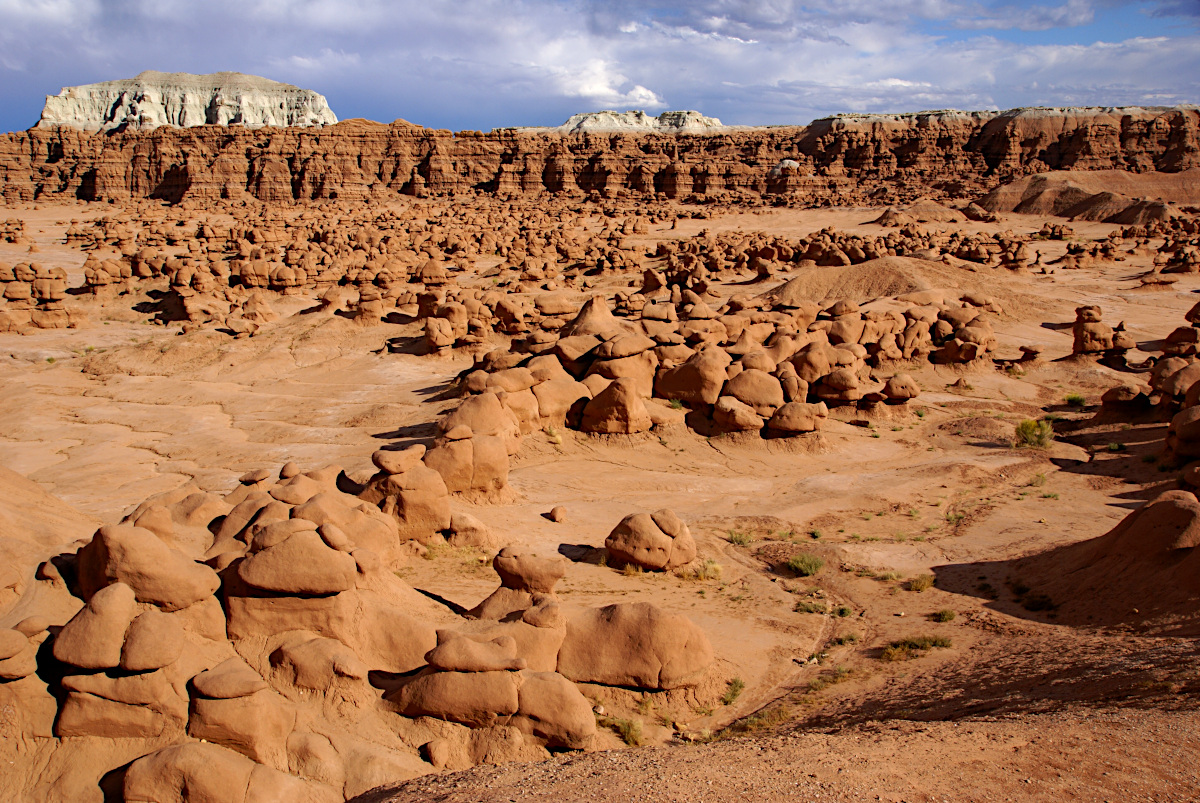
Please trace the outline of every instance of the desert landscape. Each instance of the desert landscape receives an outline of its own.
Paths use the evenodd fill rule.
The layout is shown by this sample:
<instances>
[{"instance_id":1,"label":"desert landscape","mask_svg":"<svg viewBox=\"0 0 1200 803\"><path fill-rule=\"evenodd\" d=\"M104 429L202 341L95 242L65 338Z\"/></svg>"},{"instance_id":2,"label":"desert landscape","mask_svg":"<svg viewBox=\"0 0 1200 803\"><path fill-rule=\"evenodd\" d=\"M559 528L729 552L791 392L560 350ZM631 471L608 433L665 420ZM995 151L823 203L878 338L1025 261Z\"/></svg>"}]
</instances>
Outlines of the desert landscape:
<instances>
[{"instance_id":1,"label":"desert landscape","mask_svg":"<svg viewBox=\"0 0 1200 803\"><path fill-rule=\"evenodd\" d=\"M33 128L0 136L0 745L5 800L146 803L663 800L1190 800L1197 794L1200 591L1200 115L1196 107L1051 108L828 117L806 126L729 126L697 112L578 114L559 127L458 132L334 117L322 95L250 76L145 73L132 80L63 89Z\"/></svg>"}]
</instances>

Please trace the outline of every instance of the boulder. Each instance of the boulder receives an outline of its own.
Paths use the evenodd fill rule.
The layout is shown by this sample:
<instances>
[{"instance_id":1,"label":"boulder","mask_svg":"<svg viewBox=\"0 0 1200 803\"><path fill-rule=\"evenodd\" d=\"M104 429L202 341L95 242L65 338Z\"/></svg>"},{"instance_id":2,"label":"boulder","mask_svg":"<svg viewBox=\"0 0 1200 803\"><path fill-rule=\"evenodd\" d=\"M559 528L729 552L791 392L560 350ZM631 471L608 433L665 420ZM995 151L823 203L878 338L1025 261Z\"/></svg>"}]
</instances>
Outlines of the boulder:
<instances>
[{"instance_id":1,"label":"boulder","mask_svg":"<svg viewBox=\"0 0 1200 803\"><path fill-rule=\"evenodd\" d=\"M648 602L615 604L582 612L567 620L566 636L559 654L558 671L569 680L647 689L669 689L694 685L713 662L714 655L708 638L696 625L682 615L667 613Z\"/></svg>"},{"instance_id":2,"label":"boulder","mask_svg":"<svg viewBox=\"0 0 1200 803\"><path fill-rule=\"evenodd\" d=\"M670 510L664 509L651 514L643 513L631 514L618 523L605 540L605 549L620 563L632 564L653 570L670 570L690 563L696 556L696 545L686 525Z\"/></svg>"}]
</instances>

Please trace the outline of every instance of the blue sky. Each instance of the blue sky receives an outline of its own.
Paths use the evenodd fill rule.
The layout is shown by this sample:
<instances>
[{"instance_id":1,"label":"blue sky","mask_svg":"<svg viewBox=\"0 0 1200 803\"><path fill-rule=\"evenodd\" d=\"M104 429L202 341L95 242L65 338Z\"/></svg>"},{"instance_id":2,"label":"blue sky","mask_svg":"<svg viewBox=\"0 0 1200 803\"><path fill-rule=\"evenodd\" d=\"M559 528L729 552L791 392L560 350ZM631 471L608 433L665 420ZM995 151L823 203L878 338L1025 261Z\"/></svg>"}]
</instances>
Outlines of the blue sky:
<instances>
[{"instance_id":1,"label":"blue sky","mask_svg":"<svg viewBox=\"0 0 1200 803\"><path fill-rule=\"evenodd\" d=\"M238 70L322 91L340 118L403 119L435 127L484 130L505 125L554 125L576 112L600 109L695 109L735 124L792 124L839 112L896 112L938 108L989 109L1031 105L1169 105L1200 102L1200 0L1046 0L1039 2L960 0L453 0L0 0L0 130L21 130L36 122L44 97L70 85L132 76L145 69L194 72Z\"/></svg>"}]
</instances>

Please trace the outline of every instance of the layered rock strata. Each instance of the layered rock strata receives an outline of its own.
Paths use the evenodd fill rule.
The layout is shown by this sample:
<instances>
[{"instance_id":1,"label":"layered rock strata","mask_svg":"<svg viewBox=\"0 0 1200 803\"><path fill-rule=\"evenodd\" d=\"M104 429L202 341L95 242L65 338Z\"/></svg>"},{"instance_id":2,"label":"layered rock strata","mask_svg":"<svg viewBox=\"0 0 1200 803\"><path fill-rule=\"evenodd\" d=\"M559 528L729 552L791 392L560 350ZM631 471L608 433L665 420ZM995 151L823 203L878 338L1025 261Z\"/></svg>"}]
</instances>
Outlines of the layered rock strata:
<instances>
[{"instance_id":1,"label":"layered rock strata","mask_svg":"<svg viewBox=\"0 0 1200 803\"><path fill-rule=\"evenodd\" d=\"M338 122L324 96L309 90L259 77L233 72L223 72L206 75L144 71L134 78L63 88L58 95L48 96L37 128L69 127L89 132L107 132L117 130L143 131L165 126L183 128L207 125L261 127L301 127L330 125Z\"/></svg>"},{"instance_id":2,"label":"layered rock strata","mask_svg":"<svg viewBox=\"0 0 1200 803\"><path fill-rule=\"evenodd\" d=\"M706 135L625 133L569 134L510 129L487 132L433 130L398 121L388 125L355 119L325 128L250 129L209 126L96 135L59 125L0 136L0 194L9 202L63 195L88 200L254 198L264 202L385 199L400 193L418 196L481 192L507 197L534 194L660 196L670 198L760 200L766 195L779 202L847 204L980 194L1012 178L1052 170L1182 171L1200 165L1200 110L1192 108L1092 109L935 112L889 117L834 117L807 126L740 129Z\"/></svg>"}]
</instances>

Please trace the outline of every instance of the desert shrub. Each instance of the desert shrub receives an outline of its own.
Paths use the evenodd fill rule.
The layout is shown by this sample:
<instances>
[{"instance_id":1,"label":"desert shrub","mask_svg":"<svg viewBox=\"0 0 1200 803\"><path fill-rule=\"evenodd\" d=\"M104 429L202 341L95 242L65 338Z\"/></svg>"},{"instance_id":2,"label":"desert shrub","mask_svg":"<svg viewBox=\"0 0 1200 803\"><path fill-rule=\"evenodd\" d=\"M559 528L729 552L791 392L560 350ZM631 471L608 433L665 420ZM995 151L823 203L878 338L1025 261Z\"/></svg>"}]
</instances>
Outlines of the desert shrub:
<instances>
[{"instance_id":1,"label":"desert shrub","mask_svg":"<svg viewBox=\"0 0 1200 803\"><path fill-rule=\"evenodd\" d=\"M943 609L931 614L930 618L936 622L945 623L953 621L956 617L956 611L949 609Z\"/></svg>"},{"instance_id":2,"label":"desert shrub","mask_svg":"<svg viewBox=\"0 0 1200 803\"><path fill-rule=\"evenodd\" d=\"M1072 407L1082 407L1086 405L1086 399L1082 394L1076 393L1069 393L1064 398L1065 402Z\"/></svg>"},{"instance_id":3,"label":"desert shrub","mask_svg":"<svg viewBox=\"0 0 1200 803\"><path fill-rule=\"evenodd\" d=\"M828 611L824 603L802 600L797 602L794 608L794 612L824 614Z\"/></svg>"},{"instance_id":4,"label":"desert shrub","mask_svg":"<svg viewBox=\"0 0 1200 803\"><path fill-rule=\"evenodd\" d=\"M1038 473L1031 478L1027 484L1032 487L1038 487L1046 485L1046 477L1044 473Z\"/></svg>"},{"instance_id":5,"label":"desert shrub","mask_svg":"<svg viewBox=\"0 0 1200 803\"><path fill-rule=\"evenodd\" d=\"M618 734L628 746L638 746L642 744L643 737L642 724L640 720L611 717L600 717L599 724L603 727L609 728Z\"/></svg>"},{"instance_id":6,"label":"desert shrub","mask_svg":"<svg viewBox=\"0 0 1200 803\"><path fill-rule=\"evenodd\" d=\"M843 605L835 609L834 614L840 618L844 618L848 617L852 615L853 611L850 607Z\"/></svg>"},{"instance_id":7,"label":"desert shrub","mask_svg":"<svg viewBox=\"0 0 1200 803\"><path fill-rule=\"evenodd\" d=\"M916 592L922 592L934 586L935 582L935 577L931 574L921 574L911 579L908 584L908 590Z\"/></svg>"},{"instance_id":8,"label":"desert shrub","mask_svg":"<svg viewBox=\"0 0 1200 803\"><path fill-rule=\"evenodd\" d=\"M732 544L740 546L747 546L754 540L751 535L734 530L730 530L727 534L727 540Z\"/></svg>"},{"instance_id":9,"label":"desert shrub","mask_svg":"<svg viewBox=\"0 0 1200 803\"><path fill-rule=\"evenodd\" d=\"M680 575L684 579L696 581L716 580L720 580L722 575L722 566L716 561L712 559L707 559L698 567L686 570Z\"/></svg>"},{"instance_id":10,"label":"desert shrub","mask_svg":"<svg viewBox=\"0 0 1200 803\"><path fill-rule=\"evenodd\" d=\"M818 556L807 553L801 553L788 559L786 564L788 568L800 576L806 577L815 575L821 570L824 564L824 560Z\"/></svg>"},{"instance_id":11,"label":"desert shrub","mask_svg":"<svg viewBox=\"0 0 1200 803\"><path fill-rule=\"evenodd\" d=\"M1126 444L1118 442L1110 442L1107 446L1107 451L1115 453L1125 451L1127 448Z\"/></svg>"},{"instance_id":12,"label":"desert shrub","mask_svg":"<svg viewBox=\"0 0 1200 803\"><path fill-rule=\"evenodd\" d=\"M909 637L892 643L881 652L880 660L892 662L902 661L917 657L934 648L947 648L951 646L951 642L948 637L923 635L915 637Z\"/></svg>"},{"instance_id":13,"label":"desert shrub","mask_svg":"<svg viewBox=\"0 0 1200 803\"><path fill-rule=\"evenodd\" d=\"M733 704L738 698L746 686L744 682L740 677L736 677L729 681L727 688L721 699L722 704L726 706Z\"/></svg>"},{"instance_id":14,"label":"desert shrub","mask_svg":"<svg viewBox=\"0 0 1200 803\"><path fill-rule=\"evenodd\" d=\"M677 410L683 409L684 406L682 400L678 399L670 399L670 408Z\"/></svg>"},{"instance_id":15,"label":"desert shrub","mask_svg":"<svg viewBox=\"0 0 1200 803\"><path fill-rule=\"evenodd\" d=\"M631 563L626 563L622 570L622 574L627 577L639 575L643 573L643 568L639 565Z\"/></svg>"},{"instance_id":16,"label":"desert shrub","mask_svg":"<svg viewBox=\"0 0 1200 803\"><path fill-rule=\"evenodd\" d=\"M1015 445L1019 447L1044 448L1053 440L1053 427L1050 422L1043 420L1024 419L1017 425L1015 433Z\"/></svg>"}]
</instances>

